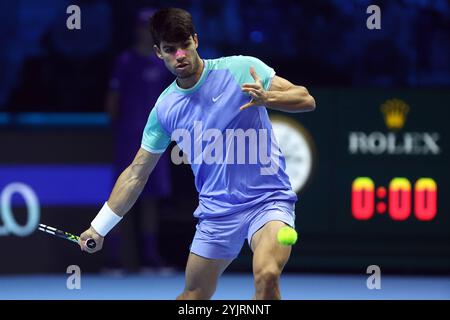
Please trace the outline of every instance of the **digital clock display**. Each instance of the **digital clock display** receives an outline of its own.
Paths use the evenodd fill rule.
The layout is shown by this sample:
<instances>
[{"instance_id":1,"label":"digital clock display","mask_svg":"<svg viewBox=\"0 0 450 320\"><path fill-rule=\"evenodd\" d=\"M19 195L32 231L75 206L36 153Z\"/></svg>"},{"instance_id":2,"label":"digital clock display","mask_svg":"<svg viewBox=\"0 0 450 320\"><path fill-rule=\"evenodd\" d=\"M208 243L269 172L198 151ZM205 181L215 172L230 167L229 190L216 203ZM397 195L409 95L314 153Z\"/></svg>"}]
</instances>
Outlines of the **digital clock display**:
<instances>
[{"instance_id":1,"label":"digital clock display","mask_svg":"<svg viewBox=\"0 0 450 320\"><path fill-rule=\"evenodd\" d=\"M392 178L387 188L383 186L376 187L374 180L368 177L358 177L352 182L351 201L351 208L352 216L358 220L367 220L372 218L376 213L383 214L387 212L389 217L393 220L402 221L408 219L413 214L416 219L423 221L428 221L433 220L436 216L438 211L437 204L437 198L438 188L434 179L430 178L420 178L415 182L413 188L411 182L407 178L401 177Z\"/></svg>"}]
</instances>

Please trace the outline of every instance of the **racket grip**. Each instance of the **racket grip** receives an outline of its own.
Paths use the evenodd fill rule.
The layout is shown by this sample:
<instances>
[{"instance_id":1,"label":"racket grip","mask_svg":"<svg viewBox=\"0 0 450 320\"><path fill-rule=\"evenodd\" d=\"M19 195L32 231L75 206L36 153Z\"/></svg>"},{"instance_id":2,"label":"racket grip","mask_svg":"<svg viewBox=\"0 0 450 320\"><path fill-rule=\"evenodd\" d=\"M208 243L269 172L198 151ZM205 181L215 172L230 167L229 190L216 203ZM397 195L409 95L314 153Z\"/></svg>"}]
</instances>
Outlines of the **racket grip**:
<instances>
[{"instance_id":1,"label":"racket grip","mask_svg":"<svg viewBox=\"0 0 450 320\"><path fill-rule=\"evenodd\" d=\"M96 243L94 239L90 238L86 240L86 246L91 249L94 249L96 247Z\"/></svg>"}]
</instances>

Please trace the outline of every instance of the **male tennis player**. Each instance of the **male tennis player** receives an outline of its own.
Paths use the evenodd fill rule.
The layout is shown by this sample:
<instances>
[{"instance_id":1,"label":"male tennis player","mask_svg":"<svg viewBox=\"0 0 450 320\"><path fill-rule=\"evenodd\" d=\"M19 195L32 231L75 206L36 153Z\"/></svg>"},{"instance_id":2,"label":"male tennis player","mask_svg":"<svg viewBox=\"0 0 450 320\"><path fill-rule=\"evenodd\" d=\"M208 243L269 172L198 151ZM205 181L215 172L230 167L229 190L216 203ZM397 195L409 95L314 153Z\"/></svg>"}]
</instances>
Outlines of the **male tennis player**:
<instances>
[{"instance_id":1,"label":"male tennis player","mask_svg":"<svg viewBox=\"0 0 450 320\"><path fill-rule=\"evenodd\" d=\"M253 252L253 268L255 291L254 299L280 299L279 281L281 273L290 255L291 248L277 243L277 230L286 225L294 227L296 194L292 190L285 168L285 162L276 142L271 135L272 129L266 108L290 112L304 112L315 110L315 100L304 87L295 85L275 74L274 70L256 58L244 56L233 56L210 60L201 59L197 53L198 39L190 14L182 9L171 8L158 11L151 19L150 30L155 44L154 48L157 56L164 61L167 68L176 76L176 80L161 94L150 114L143 135L142 144L130 166L120 175L109 198L91 224L90 228L81 235L81 249L92 253L101 249L105 235L114 227L131 208L140 194L159 158L173 138L189 158L199 196L199 204L193 215L198 221L186 268L185 289L176 299L210 299L215 291L219 276L238 255L246 238ZM92 237L98 245L94 250L87 248L84 241ZM236 139L241 133L246 133L245 139Z\"/></svg>"}]
</instances>

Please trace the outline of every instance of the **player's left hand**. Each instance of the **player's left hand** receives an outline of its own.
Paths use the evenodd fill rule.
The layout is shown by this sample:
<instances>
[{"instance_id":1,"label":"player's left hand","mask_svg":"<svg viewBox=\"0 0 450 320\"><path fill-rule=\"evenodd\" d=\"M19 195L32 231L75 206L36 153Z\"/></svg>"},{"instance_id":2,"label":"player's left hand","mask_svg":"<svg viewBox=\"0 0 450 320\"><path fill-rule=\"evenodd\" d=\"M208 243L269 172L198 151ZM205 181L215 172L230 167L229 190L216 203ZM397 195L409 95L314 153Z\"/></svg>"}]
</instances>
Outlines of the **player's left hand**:
<instances>
[{"instance_id":1,"label":"player's left hand","mask_svg":"<svg viewBox=\"0 0 450 320\"><path fill-rule=\"evenodd\" d=\"M252 106L259 105L265 105L267 101L267 92L264 88L262 82L260 78L253 67L250 67L250 73L256 83L249 83L243 84L241 88L243 92L247 93L251 96L251 100L247 103L240 107L241 111Z\"/></svg>"}]
</instances>

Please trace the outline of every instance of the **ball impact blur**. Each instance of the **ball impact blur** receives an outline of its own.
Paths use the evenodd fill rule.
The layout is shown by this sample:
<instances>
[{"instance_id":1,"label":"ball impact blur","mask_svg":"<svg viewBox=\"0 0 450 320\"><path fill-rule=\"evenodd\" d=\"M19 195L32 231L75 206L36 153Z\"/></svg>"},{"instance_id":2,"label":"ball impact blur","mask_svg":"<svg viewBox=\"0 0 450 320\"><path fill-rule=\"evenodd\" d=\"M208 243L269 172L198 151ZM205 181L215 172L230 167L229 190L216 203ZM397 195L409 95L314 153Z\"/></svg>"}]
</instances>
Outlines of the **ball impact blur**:
<instances>
[{"instance_id":1,"label":"ball impact blur","mask_svg":"<svg viewBox=\"0 0 450 320\"><path fill-rule=\"evenodd\" d=\"M277 238L278 242L282 245L289 246L295 244L298 236L296 231L292 228L287 226L280 228L277 234Z\"/></svg>"}]
</instances>

